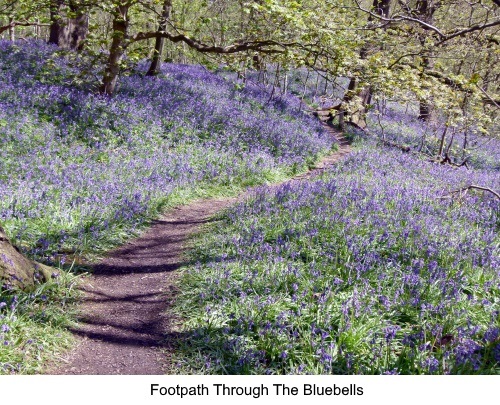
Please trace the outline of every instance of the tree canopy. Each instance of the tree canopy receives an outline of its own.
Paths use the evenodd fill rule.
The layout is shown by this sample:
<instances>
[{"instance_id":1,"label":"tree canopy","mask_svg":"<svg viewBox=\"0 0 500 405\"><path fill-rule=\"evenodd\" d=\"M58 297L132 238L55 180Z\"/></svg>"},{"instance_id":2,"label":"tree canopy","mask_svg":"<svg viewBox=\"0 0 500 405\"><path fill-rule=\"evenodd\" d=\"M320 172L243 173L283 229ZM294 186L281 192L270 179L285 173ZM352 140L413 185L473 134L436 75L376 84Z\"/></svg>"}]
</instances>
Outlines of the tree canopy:
<instances>
[{"instance_id":1,"label":"tree canopy","mask_svg":"<svg viewBox=\"0 0 500 405\"><path fill-rule=\"evenodd\" d=\"M119 77L128 64L146 58L156 59L148 74L155 74L160 59L189 63L201 63L211 67L225 64L238 69L255 67L256 56L265 64L280 64L283 68L307 66L329 77L348 77L352 83L339 109L349 112L365 110L366 105L383 98L419 101L422 119L428 119L434 111L444 115L448 124L488 133L495 132L494 121L500 107L499 76L500 9L498 0L481 0L474 2L459 0L259 0L252 1L204 0L189 1L177 0L48 0L36 2L21 0L0 2L1 34L12 39L34 37L54 43L64 49L77 50L91 54L101 67L100 81L95 83L100 92L109 95L115 93Z\"/></svg>"}]
</instances>

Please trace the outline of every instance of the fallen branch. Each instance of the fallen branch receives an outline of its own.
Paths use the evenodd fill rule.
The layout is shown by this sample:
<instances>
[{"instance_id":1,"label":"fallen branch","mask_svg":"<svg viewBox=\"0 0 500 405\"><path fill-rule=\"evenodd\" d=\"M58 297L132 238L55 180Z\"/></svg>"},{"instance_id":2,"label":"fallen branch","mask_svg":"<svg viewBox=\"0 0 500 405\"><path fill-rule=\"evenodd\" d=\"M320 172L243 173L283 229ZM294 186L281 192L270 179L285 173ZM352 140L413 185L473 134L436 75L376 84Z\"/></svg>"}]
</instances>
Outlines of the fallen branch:
<instances>
[{"instance_id":1,"label":"fallen branch","mask_svg":"<svg viewBox=\"0 0 500 405\"><path fill-rule=\"evenodd\" d=\"M386 140L380 139L379 138L379 142L386 146L387 146L399 149L403 152L405 153L409 153L411 150L411 148L410 147L405 145L401 145L397 143Z\"/></svg>"},{"instance_id":2,"label":"fallen branch","mask_svg":"<svg viewBox=\"0 0 500 405\"><path fill-rule=\"evenodd\" d=\"M472 184L465 187L455 190L449 192L444 196L438 198L450 198L451 195L459 193L462 197L462 192L463 193L464 196L469 190L474 189L475 189L491 193L492 194L498 199L500 200L500 194L490 188Z\"/></svg>"},{"instance_id":3,"label":"fallen branch","mask_svg":"<svg viewBox=\"0 0 500 405\"><path fill-rule=\"evenodd\" d=\"M450 158L448 154L449 153L445 153L445 158L436 160L434 159L430 161L441 164L447 164L454 167L464 167L464 165L467 169L469 168L467 162L468 164L469 157L465 158L463 162L458 164L453 162Z\"/></svg>"}]
</instances>

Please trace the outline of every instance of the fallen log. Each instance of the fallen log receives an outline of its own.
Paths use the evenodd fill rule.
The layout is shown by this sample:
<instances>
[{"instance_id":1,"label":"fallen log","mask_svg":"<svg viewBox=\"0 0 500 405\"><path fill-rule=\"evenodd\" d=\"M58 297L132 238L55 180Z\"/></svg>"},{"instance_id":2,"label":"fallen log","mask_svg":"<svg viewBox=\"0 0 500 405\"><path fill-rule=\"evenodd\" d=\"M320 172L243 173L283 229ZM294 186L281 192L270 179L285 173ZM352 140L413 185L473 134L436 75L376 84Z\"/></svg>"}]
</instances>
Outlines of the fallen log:
<instances>
[{"instance_id":1,"label":"fallen log","mask_svg":"<svg viewBox=\"0 0 500 405\"><path fill-rule=\"evenodd\" d=\"M500 194L490 188L478 185L471 184L471 185L466 186L456 190L453 190L447 193L443 196L439 197L441 199L447 198L451 198L455 194L460 194L461 197L465 195L469 190L474 189L475 189L491 193L492 194L498 199L500 200Z\"/></svg>"}]
</instances>

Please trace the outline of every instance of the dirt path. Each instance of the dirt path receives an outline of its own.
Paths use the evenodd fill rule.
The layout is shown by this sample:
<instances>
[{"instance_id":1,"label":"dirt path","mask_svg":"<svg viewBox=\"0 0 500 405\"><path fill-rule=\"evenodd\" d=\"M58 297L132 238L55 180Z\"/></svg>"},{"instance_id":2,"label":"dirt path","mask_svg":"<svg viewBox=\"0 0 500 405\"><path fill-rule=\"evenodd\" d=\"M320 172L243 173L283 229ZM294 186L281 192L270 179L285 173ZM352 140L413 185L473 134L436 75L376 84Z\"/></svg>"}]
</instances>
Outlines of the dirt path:
<instances>
[{"instance_id":1,"label":"dirt path","mask_svg":"<svg viewBox=\"0 0 500 405\"><path fill-rule=\"evenodd\" d=\"M82 314L78 328L72 331L78 337L78 345L60 363L48 370L46 374L107 374L134 375L163 374L167 372L169 343L175 338L175 319L169 319L166 311L175 296L174 281L176 270L184 265L183 259L188 248L186 242L191 235L196 232L200 225L208 222L214 214L245 198L247 192L236 198L212 199L202 200L171 210L153 224L145 234L123 246L110 252L107 257L94 268L94 273L83 287L84 295L80 310ZM308 179L315 176L325 168L343 158L351 150L344 137L332 128L326 126L329 133L340 141L340 150L323 159L316 167L305 174L296 177L290 181Z\"/></svg>"}]
</instances>

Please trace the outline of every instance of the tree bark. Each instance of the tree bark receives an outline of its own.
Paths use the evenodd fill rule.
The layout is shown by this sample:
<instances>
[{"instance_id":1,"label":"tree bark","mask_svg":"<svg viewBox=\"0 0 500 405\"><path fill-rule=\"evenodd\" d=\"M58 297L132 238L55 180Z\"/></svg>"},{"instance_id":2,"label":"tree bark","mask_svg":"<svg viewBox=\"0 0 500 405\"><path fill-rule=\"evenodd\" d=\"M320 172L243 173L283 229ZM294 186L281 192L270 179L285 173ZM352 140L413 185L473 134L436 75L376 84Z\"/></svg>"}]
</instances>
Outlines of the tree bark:
<instances>
[{"instance_id":1,"label":"tree bark","mask_svg":"<svg viewBox=\"0 0 500 405\"><path fill-rule=\"evenodd\" d=\"M82 13L77 12L76 17L68 19L68 23L66 27L65 34L65 45L67 49L76 50L81 48L87 36L89 27L89 18L88 14L81 12Z\"/></svg>"},{"instance_id":2,"label":"tree bark","mask_svg":"<svg viewBox=\"0 0 500 405\"><path fill-rule=\"evenodd\" d=\"M50 5L50 20L51 24L50 29L49 38L48 42L59 46L59 34L61 30L61 26L60 25L62 17L61 14L63 4L63 0L53 0Z\"/></svg>"},{"instance_id":3,"label":"tree bark","mask_svg":"<svg viewBox=\"0 0 500 405\"><path fill-rule=\"evenodd\" d=\"M425 121L429 121L432 116L432 110L431 105L428 100L420 100L419 105L419 114L418 118L421 120Z\"/></svg>"},{"instance_id":4,"label":"tree bark","mask_svg":"<svg viewBox=\"0 0 500 405\"><path fill-rule=\"evenodd\" d=\"M428 24L432 25L433 21L433 16L437 8L428 0L418 0L416 5L417 7L417 11L421 19ZM428 99L421 99L419 102L419 119L425 121L429 121L432 117L432 102ZM427 71L432 69L434 65L433 60L433 56L430 51L422 55L422 65L423 75ZM422 46L424 46L426 40L427 34L420 34L419 39Z\"/></svg>"},{"instance_id":5,"label":"tree bark","mask_svg":"<svg viewBox=\"0 0 500 405\"><path fill-rule=\"evenodd\" d=\"M13 19L10 19L9 22L9 38L11 42L14 42L15 40L15 28L13 24Z\"/></svg>"},{"instance_id":6,"label":"tree bark","mask_svg":"<svg viewBox=\"0 0 500 405\"><path fill-rule=\"evenodd\" d=\"M103 78L103 82L100 88L100 93L111 96L114 94L120 69L120 65L127 46L126 39L127 39L128 21L128 6L118 6L115 12L113 23L113 37L107 64Z\"/></svg>"},{"instance_id":7,"label":"tree bark","mask_svg":"<svg viewBox=\"0 0 500 405\"><path fill-rule=\"evenodd\" d=\"M80 48L88 33L88 15L84 10L79 8L73 2L65 0L53 0L50 7L50 14L51 22L49 40L48 42L56 45L63 49L72 50L76 50ZM71 17L68 16L68 10L71 14Z\"/></svg>"},{"instance_id":8,"label":"tree bark","mask_svg":"<svg viewBox=\"0 0 500 405\"><path fill-rule=\"evenodd\" d=\"M158 75L161 63L161 58L163 51L165 40L165 38L161 37L157 37L155 40L155 48L149 69L146 75L149 76L153 76ZM158 28L158 32L165 32L167 27L167 23L171 16L172 8L172 0L165 0L163 7L162 14Z\"/></svg>"},{"instance_id":9,"label":"tree bark","mask_svg":"<svg viewBox=\"0 0 500 405\"><path fill-rule=\"evenodd\" d=\"M347 121L362 128L366 128L365 114L366 116L366 108L371 101L372 96L370 87L359 88L358 78L354 77L351 77L346 94L344 96L343 103L349 103L356 97L360 97L360 107L357 111L347 114ZM392 0L373 0L372 8L375 13L383 17L388 17ZM368 55L368 50L366 46L363 46L360 51L360 58L364 60ZM368 20L369 23L374 19L370 14Z\"/></svg>"},{"instance_id":10,"label":"tree bark","mask_svg":"<svg viewBox=\"0 0 500 405\"><path fill-rule=\"evenodd\" d=\"M440 160L443 156L444 147L447 133L448 131L448 126L445 126L445 128L443 131L440 142L439 149L437 155L437 156Z\"/></svg>"},{"instance_id":11,"label":"tree bark","mask_svg":"<svg viewBox=\"0 0 500 405\"><path fill-rule=\"evenodd\" d=\"M1 226L0 227L0 287L18 288L25 290L32 288L38 282L49 281L54 271L52 268L28 259L21 254L16 247L12 245Z\"/></svg>"}]
</instances>

